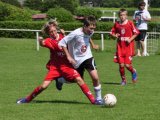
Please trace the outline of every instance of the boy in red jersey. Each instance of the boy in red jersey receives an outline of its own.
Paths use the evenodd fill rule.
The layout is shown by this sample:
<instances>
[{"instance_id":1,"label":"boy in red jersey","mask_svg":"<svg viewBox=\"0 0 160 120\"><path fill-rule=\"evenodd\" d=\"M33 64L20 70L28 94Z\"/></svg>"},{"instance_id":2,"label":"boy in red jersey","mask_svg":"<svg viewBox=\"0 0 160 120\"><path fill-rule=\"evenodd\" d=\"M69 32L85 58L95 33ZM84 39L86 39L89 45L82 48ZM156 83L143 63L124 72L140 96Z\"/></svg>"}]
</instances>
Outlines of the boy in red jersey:
<instances>
[{"instance_id":1,"label":"boy in red jersey","mask_svg":"<svg viewBox=\"0 0 160 120\"><path fill-rule=\"evenodd\" d=\"M34 89L32 93L25 98L23 98L17 101L17 104L25 103L29 103L31 101L39 94L44 90L50 85L52 81L59 77L63 76L64 78L70 82L76 82L79 86L83 92L88 98L92 104L98 104L95 100L95 99L88 87L85 83L83 79L81 78L79 74L73 67L69 62L66 57L66 56L61 48L58 47L59 40L60 41L63 37L63 35L62 34L58 34L57 31L56 25L47 23L44 27L44 31L49 37L44 40L41 37L40 40L40 45L49 49L50 51L50 59L48 62L46 66L48 70L48 72L42 84Z\"/></svg>"},{"instance_id":2,"label":"boy in red jersey","mask_svg":"<svg viewBox=\"0 0 160 120\"><path fill-rule=\"evenodd\" d=\"M127 11L125 9L121 9L119 12L119 15L120 21L116 22L111 30L111 33L110 33L112 36L117 38L116 54L115 54L114 58L114 62L120 63L119 64L119 70L122 80L121 85L126 85L125 68L125 67L131 72L132 76L132 81L133 83L137 82L137 75L136 71L132 66L132 57L133 57L135 53L134 52L134 40L137 36L139 33L139 32L134 25L133 22L127 19Z\"/></svg>"}]
</instances>

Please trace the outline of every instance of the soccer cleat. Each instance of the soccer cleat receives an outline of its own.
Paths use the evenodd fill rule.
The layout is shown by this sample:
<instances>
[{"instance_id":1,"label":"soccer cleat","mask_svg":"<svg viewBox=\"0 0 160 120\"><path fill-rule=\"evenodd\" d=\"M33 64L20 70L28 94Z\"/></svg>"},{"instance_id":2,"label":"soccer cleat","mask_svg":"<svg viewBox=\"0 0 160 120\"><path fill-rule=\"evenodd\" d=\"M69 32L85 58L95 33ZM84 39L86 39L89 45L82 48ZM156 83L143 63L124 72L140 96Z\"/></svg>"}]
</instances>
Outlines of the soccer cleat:
<instances>
[{"instance_id":1,"label":"soccer cleat","mask_svg":"<svg viewBox=\"0 0 160 120\"><path fill-rule=\"evenodd\" d=\"M95 100L94 104L97 105L103 105L104 103L102 99L98 100Z\"/></svg>"},{"instance_id":2,"label":"soccer cleat","mask_svg":"<svg viewBox=\"0 0 160 120\"><path fill-rule=\"evenodd\" d=\"M122 80L121 85L123 86L127 84L126 81Z\"/></svg>"},{"instance_id":3,"label":"soccer cleat","mask_svg":"<svg viewBox=\"0 0 160 120\"><path fill-rule=\"evenodd\" d=\"M132 82L135 83L137 82L137 73L135 69L135 72L132 73Z\"/></svg>"},{"instance_id":4,"label":"soccer cleat","mask_svg":"<svg viewBox=\"0 0 160 120\"><path fill-rule=\"evenodd\" d=\"M15 103L19 104L28 103L26 98L24 98L17 100L17 102Z\"/></svg>"},{"instance_id":5,"label":"soccer cleat","mask_svg":"<svg viewBox=\"0 0 160 120\"><path fill-rule=\"evenodd\" d=\"M56 81L56 87L59 91L63 89L62 88L63 83L59 82L57 78L55 81Z\"/></svg>"}]
</instances>

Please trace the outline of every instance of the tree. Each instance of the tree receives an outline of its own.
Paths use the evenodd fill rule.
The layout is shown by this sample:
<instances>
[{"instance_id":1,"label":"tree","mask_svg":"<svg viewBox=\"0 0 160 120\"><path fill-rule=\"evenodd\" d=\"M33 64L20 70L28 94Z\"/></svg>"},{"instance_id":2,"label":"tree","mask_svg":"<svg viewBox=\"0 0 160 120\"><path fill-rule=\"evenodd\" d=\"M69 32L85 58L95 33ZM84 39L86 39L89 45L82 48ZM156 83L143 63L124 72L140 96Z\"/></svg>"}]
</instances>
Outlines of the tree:
<instances>
[{"instance_id":1,"label":"tree","mask_svg":"<svg viewBox=\"0 0 160 120\"><path fill-rule=\"evenodd\" d=\"M24 6L28 7L35 10L39 10L43 12L45 12L49 10L50 8L61 7L62 7L68 10L73 13L74 13L75 10L79 4L79 1L77 0L27 0L24 2Z\"/></svg>"},{"instance_id":2,"label":"tree","mask_svg":"<svg viewBox=\"0 0 160 120\"><path fill-rule=\"evenodd\" d=\"M0 0L1 1L5 3L6 3L19 7L21 6L19 2L17 1L19 0Z\"/></svg>"},{"instance_id":3,"label":"tree","mask_svg":"<svg viewBox=\"0 0 160 120\"><path fill-rule=\"evenodd\" d=\"M66 9L67 11L68 9L71 13L75 13L74 12L79 5L79 0L56 0L55 4L56 2L56 6L57 5Z\"/></svg>"},{"instance_id":4,"label":"tree","mask_svg":"<svg viewBox=\"0 0 160 120\"><path fill-rule=\"evenodd\" d=\"M38 10L42 11L43 7L43 2L40 0L25 0L24 2L24 6L34 10Z\"/></svg>"}]
</instances>

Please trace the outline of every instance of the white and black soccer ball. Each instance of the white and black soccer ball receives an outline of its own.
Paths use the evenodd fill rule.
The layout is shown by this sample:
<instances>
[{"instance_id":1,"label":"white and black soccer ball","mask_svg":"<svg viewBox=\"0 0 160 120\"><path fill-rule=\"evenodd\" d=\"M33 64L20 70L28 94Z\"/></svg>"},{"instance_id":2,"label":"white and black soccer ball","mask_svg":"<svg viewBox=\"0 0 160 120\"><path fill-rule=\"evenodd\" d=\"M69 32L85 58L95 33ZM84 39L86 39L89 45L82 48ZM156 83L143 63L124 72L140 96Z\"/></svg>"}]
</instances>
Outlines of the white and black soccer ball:
<instances>
[{"instance_id":1,"label":"white and black soccer ball","mask_svg":"<svg viewBox=\"0 0 160 120\"><path fill-rule=\"evenodd\" d=\"M116 99L115 95L111 94L106 94L105 96L104 94L103 101L104 105L108 107L112 107L116 105L115 104L117 103L117 97Z\"/></svg>"}]
</instances>

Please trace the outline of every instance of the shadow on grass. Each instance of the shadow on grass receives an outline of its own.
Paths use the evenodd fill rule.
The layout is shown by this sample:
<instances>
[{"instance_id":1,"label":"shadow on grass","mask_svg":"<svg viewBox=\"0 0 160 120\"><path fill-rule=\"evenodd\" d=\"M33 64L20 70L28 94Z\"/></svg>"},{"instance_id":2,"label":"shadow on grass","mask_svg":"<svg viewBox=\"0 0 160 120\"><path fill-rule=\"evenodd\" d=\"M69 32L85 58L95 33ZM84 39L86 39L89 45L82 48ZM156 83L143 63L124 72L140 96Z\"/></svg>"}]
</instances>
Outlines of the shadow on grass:
<instances>
[{"instance_id":1,"label":"shadow on grass","mask_svg":"<svg viewBox=\"0 0 160 120\"><path fill-rule=\"evenodd\" d=\"M121 85L121 83L111 82L103 82L103 84L114 85Z\"/></svg>"},{"instance_id":2,"label":"shadow on grass","mask_svg":"<svg viewBox=\"0 0 160 120\"><path fill-rule=\"evenodd\" d=\"M103 82L103 84L112 85L122 86L121 83L111 82ZM126 84L130 84L130 85L134 83L128 83Z\"/></svg>"},{"instance_id":3,"label":"shadow on grass","mask_svg":"<svg viewBox=\"0 0 160 120\"><path fill-rule=\"evenodd\" d=\"M50 100L52 101L46 100L34 100L30 103L45 103L58 104L64 103L67 104L88 104L90 103L85 103L76 101L72 101L58 100Z\"/></svg>"}]
</instances>

